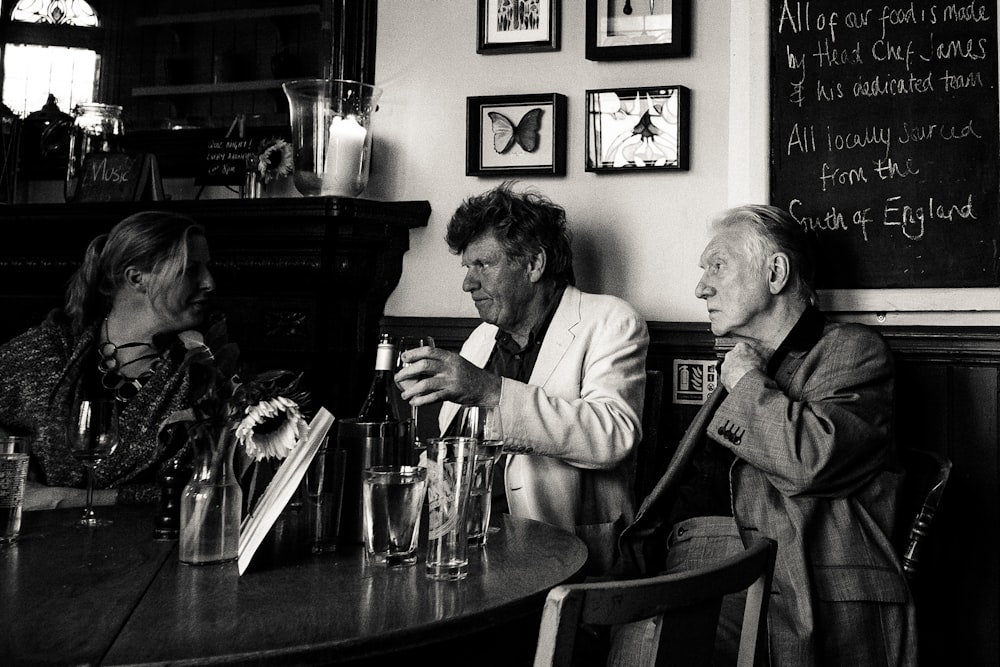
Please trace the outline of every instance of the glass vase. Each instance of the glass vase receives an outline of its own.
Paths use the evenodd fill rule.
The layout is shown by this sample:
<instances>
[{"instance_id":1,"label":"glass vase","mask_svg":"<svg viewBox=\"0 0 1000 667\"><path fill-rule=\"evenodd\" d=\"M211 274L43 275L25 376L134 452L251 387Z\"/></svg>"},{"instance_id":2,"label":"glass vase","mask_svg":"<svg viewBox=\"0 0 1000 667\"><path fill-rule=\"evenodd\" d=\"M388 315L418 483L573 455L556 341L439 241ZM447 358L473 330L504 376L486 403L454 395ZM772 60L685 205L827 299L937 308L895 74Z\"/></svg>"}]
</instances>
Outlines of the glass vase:
<instances>
[{"instance_id":1,"label":"glass vase","mask_svg":"<svg viewBox=\"0 0 1000 667\"><path fill-rule=\"evenodd\" d=\"M368 183L372 141L372 121L382 92L380 88L362 82L338 79L310 79L283 83L283 88L288 98L294 151L294 184L301 194L308 196L329 196L356 197L362 193Z\"/></svg>"},{"instance_id":2,"label":"glass vase","mask_svg":"<svg viewBox=\"0 0 1000 667\"><path fill-rule=\"evenodd\" d=\"M195 437L192 443L193 453L192 475L181 496L181 523L179 545L179 558L181 562L194 565L221 563L237 559L240 533L242 494L233 466L235 435L229 428L223 427L216 432L214 437L206 434Z\"/></svg>"}]
</instances>

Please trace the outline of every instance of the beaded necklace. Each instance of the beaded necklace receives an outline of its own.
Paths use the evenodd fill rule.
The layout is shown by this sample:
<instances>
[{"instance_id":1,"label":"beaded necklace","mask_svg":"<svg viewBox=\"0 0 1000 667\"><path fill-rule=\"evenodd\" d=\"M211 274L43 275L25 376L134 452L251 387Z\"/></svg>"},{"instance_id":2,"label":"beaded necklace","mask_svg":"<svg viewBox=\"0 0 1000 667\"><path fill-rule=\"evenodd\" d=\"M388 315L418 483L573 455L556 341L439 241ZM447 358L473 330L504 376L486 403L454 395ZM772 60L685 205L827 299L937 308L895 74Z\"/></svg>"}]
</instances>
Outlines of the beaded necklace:
<instances>
[{"instance_id":1,"label":"beaded necklace","mask_svg":"<svg viewBox=\"0 0 1000 667\"><path fill-rule=\"evenodd\" d=\"M163 354L156 350L155 346L151 343L133 342L117 345L111 342L108 330L108 318L104 319L104 342L98 346L99 359L98 368L101 374L101 383L103 387L113 392L117 400L121 402L126 402L135 396L146 382L163 362ZM141 347L149 348L153 351L125 363L120 363L116 355L119 350ZM135 377L128 377L122 374L123 369L131 365L149 359L155 359L146 371Z\"/></svg>"}]
</instances>

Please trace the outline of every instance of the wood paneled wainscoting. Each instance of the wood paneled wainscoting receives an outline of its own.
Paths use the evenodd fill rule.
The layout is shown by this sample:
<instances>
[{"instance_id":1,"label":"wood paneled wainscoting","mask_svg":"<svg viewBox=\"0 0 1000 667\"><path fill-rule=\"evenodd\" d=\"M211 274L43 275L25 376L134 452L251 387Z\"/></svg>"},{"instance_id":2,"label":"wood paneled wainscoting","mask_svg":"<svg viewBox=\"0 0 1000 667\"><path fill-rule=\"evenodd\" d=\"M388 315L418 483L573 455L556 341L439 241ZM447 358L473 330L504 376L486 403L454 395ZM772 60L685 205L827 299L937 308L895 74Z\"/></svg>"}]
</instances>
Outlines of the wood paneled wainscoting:
<instances>
[{"instance_id":1,"label":"wood paneled wainscoting","mask_svg":"<svg viewBox=\"0 0 1000 667\"><path fill-rule=\"evenodd\" d=\"M997 452L1000 396L1000 334L987 328L923 327L884 327L879 329L889 342L897 362L896 406L897 434L900 446L927 449L949 456L955 466L932 527L931 536L921 560L918 583L921 594L918 605L922 665L1000 665L1000 538L1000 457ZM674 359L718 359L729 346L714 338L705 324L649 322L651 341L647 367L664 371L666 381L660 429L661 448L658 466L665 466L698 406L672 404ZM397 335L432 334L440 347L456 350L479 321L473 318L384 318L381 329ZM421 422L434 423L422 412Z\"/></svg>"}]
</instances>

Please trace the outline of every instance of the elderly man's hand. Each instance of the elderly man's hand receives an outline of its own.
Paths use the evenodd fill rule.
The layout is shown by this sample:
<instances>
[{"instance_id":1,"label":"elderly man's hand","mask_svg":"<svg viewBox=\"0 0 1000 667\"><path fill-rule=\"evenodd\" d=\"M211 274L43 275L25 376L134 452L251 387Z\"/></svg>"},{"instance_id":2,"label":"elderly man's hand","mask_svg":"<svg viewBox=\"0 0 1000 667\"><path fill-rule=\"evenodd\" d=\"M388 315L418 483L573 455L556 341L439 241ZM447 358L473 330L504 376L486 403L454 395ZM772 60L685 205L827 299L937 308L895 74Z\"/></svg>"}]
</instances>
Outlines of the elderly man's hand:
<instances>
[{"instance_id":1,"label":"elderly man's hand","mask_svg":"<svg viewBox=\"0 0 1000 667\"><path fill-rule=\"evenodd\" d=\"M403 360L408 364L395 375L395 380L401 391L401 397L414 406L421 406L445 400L463 404L477 404L498 403L500 398L501 378L472 364L454 352L438 348L423 347L403 352Z\"/></svg>"},{"instance_id":2,"label":"elderly man's hand","mask_svg":"<svg viewBox=\"0 0 1000 667\"><path fill-rule=\"evenodd\" d=\"M765 372L767 361L762 351L751 343L744 341L740 341L725 355L720 373L720 379L727 390L731 392L742 377L747 373L755 369Z\"/></svg>"}]
</instances>

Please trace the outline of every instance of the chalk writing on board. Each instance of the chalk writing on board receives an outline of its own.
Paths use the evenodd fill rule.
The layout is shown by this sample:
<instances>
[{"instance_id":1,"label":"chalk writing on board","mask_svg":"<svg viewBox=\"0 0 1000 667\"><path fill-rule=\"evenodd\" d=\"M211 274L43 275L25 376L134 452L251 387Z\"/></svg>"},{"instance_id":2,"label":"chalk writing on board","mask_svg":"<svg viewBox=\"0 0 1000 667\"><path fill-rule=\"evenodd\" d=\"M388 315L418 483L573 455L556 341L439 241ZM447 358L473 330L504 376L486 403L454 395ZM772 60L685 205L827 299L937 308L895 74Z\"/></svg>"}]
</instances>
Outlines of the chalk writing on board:
<instances>
[{"instance_id":1,"label":"chalk writing on board","mask_svg":"<svg viewBox=\"0 0 1000 667\"><path fill-rule=\"evenodd\" d=\"M83 162L81 180L75 201L84 202L111 201L128 201L136 199L137 189L140 184L145 185L145 180L148 176L148 172L144 170L146 155L139 153L108 153L97 152L86 155Z\"/></svg>"},{"instance_id":2,"label":"chalk writing on board","mask_svg":"<svg viewBox=\"0 0 1000 667\"><path fill-rule=\"evenodd\" d=\"M868 0L771 0L771 201L789 211L819 242L821 287L966 286L1000 284L1000 221L998 217L998 132L996 2L932 3L896 0L873 3Z\"/></svg>"},{"instance_id":3,"label":"chalk writing on board","mask_svg":"<svg viewBox=\"0 0 1000 667\"><path fill-rule=\"evenodd\" d=\"M247 159L256 157L255 146L259 140L245 136L244 138L221 138L209 140L206 147L203 170L196 180L196 184L205 185L240 185L245 177Z\"/></svg>"}]
</instances>

